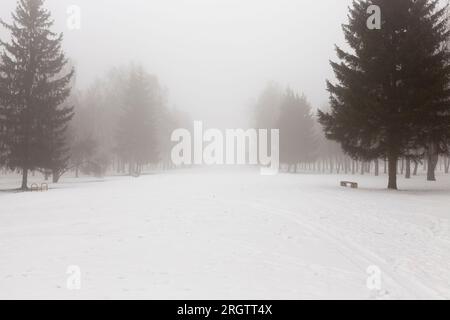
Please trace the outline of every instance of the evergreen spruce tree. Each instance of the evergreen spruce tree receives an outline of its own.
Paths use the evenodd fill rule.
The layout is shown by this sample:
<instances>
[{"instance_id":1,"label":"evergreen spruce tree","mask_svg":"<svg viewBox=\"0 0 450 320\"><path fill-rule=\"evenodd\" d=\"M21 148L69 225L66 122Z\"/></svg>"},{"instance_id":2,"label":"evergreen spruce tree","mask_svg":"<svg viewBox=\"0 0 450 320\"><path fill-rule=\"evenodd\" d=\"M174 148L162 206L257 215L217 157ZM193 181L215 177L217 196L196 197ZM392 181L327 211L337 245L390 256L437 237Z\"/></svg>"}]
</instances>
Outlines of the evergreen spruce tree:
<instances>
[{"instance_id":1,"label":"evergreen spruce tree","mask_svg":"<svg viewBox=\"0 0 450 320\"><path fill-rule=\"evenodd\" d=\"M63 70L67 63L65 56L61 49L62 34L57 35L50 30L53 24L49 10L44 9L44 0L19 0L16 10L12 15L13 22L9 24L0 19L0 23L11 33L11 42L0 42L2 47L0 69L0 103L3 107L2 115L6 132L5 137L7 165L12 169L20 169L22 173L22 189L27 190L28 171L39 169L54 169L62 166L62 162L66 161L64 140L67 123L73 115L72 107L62 106L70 93L70 81L73 75L73 69L64 74Z\"/></svg>"},{"instance_id":2,"label":"evergreen spruce tree","mask_svg":"<svg viewBox=\"0 0 450 320\"><path fill-rule=\"evenodd\" d=\"M446 9L438 9L439 0L363 0L354 2L349 15L349 23L343 26L344 35L353 52L345 52L337 47L336 50L341 63L331 62L338 84L328 83L332 112L325 113L319 111L319 119L328 138L340 142L345 152L356 158L367 160L387 158L389 162L389 189L397 189L397 160L402 157L414 157L410 152L434 145L437 153L447 151L445 142L450 135L449 72L449 53L446 43L449 37L445 15ZM367 25L368 15L367 10L370 5L377 5L381 8L382 20L381 29L370 30Z\"/></svg>"}]
</instances>

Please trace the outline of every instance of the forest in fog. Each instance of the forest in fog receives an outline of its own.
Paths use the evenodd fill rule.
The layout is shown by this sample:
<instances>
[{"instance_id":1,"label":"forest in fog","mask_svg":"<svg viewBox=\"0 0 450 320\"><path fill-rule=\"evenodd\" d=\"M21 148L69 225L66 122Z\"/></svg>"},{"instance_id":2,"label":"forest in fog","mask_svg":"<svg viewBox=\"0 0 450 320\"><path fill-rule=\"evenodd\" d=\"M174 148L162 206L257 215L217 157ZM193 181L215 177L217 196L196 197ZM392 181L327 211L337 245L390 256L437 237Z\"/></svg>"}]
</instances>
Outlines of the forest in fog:
<instances>
[{"instance_id":1,"label":"forest in fog","mask_svg":"<svg viewBox=\"0 0 450 320\"><path fill-rule=\"evenodd\" d=\"M326 82L330 101L321 105L312 105L305 93L308 88L295 88L272 81L262 88L242 117L247 119L247 128L280 129L280 167L287 172L310 171L319 173L389 174L389 188L396 189L396 177L399 173L408 178L425 169L429 182L436 179L436 169L449 173L450 106L449 101L449 64L447 7L441 7L439 1L421 1L373 2L383 6L383 17L371 16L367 11L366 1L361 1L350 8L349 23L342 26L349 49L336 48L337 60L330 63L336 77ZM53 19L43 0L21 0L12 16L12 22L2 17L1 25L9 36L2 38L0 61L0 157L3 173L14 172L22 174L22 189L28 189L28 174L39 172L56 183L64 174L104 176L109 173L137 176L152 168L175 169L170 157L172 132L178 128L192 129L193 118L189 111L175 107L170 100L170 88L160 81L158 76L139 63L126 62L113 68L82 89L77 87L77 68L64 49L63 34L54 30ZM379 28L369 28L367 24L371 18L375 24L379 18ZM402 17L400 13L409 11L412 17ZM212 105L209 112L214 113L216 109Z\"/></svg>"}]
</instances>

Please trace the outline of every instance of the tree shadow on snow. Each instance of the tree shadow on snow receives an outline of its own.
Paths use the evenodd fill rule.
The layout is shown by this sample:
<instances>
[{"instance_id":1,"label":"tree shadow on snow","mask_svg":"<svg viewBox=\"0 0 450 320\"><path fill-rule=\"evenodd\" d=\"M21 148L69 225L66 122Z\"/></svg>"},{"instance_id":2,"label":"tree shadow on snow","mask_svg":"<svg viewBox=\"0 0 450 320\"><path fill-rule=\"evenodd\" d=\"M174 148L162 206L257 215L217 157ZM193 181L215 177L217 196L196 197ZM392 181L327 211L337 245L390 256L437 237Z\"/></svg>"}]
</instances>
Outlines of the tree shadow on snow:
<instances>
[{"instance_id":1,"label":"tree shadow on snow","mask_svg":"<svg viewBox=\"0 0 450 320\"><path fill-rule=\"evenodd\" d=\"M359 186L359 189L352 189L355 191L364 191L374 193L378 193L394 195L396 194L403 195L412 195L416 196L427 195L450 195L450 189L441 188L419 189L404 187L406 188L399 187L399 190L392 190L385 188L363 187Z\"/></svg>"},{"instance_id":2,"label":"tree shadow on snow","mask_svg":"<svg viewBox=\"0 0 450 320\"><path fill-rule=\"evenodd\" d=\"M15 188L13 189L0 189L0 194L11 194L18 193L27 192L30 190L23 190L19 188Z\"/></svg>"}]
</instances>

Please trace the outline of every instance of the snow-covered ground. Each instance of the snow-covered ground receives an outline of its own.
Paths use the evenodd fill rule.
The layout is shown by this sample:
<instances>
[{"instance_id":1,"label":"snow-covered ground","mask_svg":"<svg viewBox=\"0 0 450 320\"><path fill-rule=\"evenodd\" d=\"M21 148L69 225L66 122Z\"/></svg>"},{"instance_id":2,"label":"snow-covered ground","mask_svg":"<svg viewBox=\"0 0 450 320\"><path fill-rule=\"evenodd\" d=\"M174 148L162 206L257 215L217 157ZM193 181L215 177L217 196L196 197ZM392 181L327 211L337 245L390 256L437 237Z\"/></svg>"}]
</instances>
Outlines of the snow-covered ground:
<instances>
[{"instance_id":1,"label":"snow-covered ground","mask_svg":"<svg viewBox=\"0 0 450 320\"><path fill-rule=\"evenodd\" d=\"M0 298L65 299L93 298L184 299L398 299L450 298L450 176L440 176L438 183L427 183L422 176L408 181L400 179L401 192L385 191L386 177L291 174L282 174L272 177L260 176L257 171L192 169L162 173L135 178L126 177L66 179L46 193L22 193L0 192ZM81 290L67 290L68 267L75 265L81 269ZM368 267L381 271L381 290L368 290L367 281L378 274L367 274ZM360 182L359 190L341 188L338 182L343 179ZM11 188L13 180L0 177L0 189Z\"/></svg>"}]
</instances>

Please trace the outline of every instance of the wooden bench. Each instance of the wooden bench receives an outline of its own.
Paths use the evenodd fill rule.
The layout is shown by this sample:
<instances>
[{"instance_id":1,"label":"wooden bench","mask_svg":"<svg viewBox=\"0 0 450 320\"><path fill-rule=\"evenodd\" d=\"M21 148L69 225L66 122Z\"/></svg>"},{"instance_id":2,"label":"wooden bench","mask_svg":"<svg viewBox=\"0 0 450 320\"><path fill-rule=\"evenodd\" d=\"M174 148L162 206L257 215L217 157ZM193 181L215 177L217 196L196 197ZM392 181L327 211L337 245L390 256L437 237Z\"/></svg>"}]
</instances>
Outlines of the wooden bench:
<instances>
[{"instance_id":1,"label":"wooden bench","mask_svg":"<svg viewBox=\"0 0 450 320\"><path fill-rule=\"evenodd\" d=\"M40 187L39 186L38 184L34 183L31 186L31 192L44 192L49 191L49 188L47 183L42 183Z\"/></svg>"},{"instance_id":2,"label":"wooden bench","mask_svg":"<svg viewBox=\"0 0 450 320\"><path fill-rule=\"evenodd\" d=\"M349 186L353 189L357 189L358 187L358 183L355 182L343 181L340 183L342 187L349 187Z\"/></svg>"}]
</instances>

